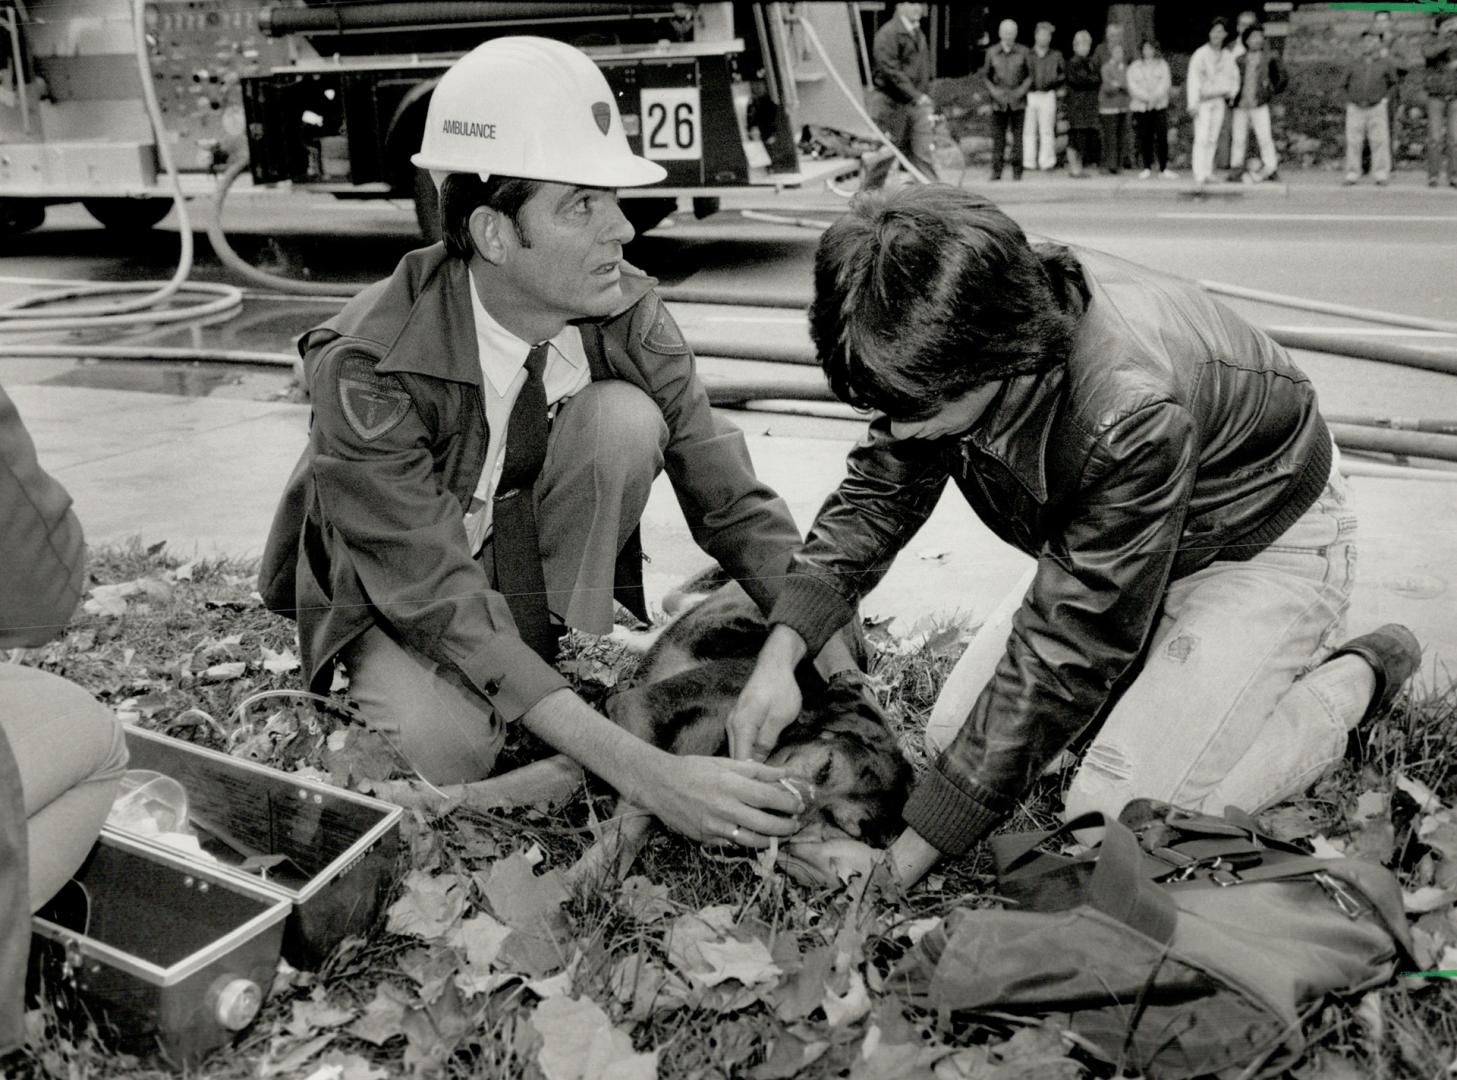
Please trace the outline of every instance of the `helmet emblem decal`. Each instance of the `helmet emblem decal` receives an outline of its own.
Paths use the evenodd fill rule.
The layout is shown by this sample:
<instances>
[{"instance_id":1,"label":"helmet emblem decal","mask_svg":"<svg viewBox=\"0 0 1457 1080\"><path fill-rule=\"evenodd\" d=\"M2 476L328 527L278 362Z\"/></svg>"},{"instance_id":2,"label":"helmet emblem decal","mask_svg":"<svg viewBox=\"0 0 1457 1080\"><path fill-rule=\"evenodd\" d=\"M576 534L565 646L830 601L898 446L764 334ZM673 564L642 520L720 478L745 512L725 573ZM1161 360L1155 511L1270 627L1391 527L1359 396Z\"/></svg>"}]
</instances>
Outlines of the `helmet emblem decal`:
<instances>
[{"instance_id":1,"label":"helmet emblem decal","mask_svg":"<svg viewBox=\"0 0 1457 1080\"><path fill-rule=\"evenodd\" d=\"M591 105L592 114L598 128L604 136L608 134L611 120L611 111L608 102L597 101Z\"/></svg>"}]
</instances>

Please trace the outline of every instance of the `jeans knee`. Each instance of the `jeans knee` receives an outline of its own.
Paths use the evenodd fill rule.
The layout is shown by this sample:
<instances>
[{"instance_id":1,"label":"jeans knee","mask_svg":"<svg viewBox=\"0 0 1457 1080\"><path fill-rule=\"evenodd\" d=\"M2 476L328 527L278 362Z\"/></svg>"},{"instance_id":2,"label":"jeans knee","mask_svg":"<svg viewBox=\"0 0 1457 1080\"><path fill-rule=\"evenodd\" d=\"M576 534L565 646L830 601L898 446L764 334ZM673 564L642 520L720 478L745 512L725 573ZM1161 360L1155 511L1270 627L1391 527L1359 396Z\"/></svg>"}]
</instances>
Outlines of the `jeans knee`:
<instances>
[{"instance_id":1,"label":"jeans knee","mask_svg":"<svg viewBox=\"0 0 1457 1080\"><path fill-rule=\"evenodd\" d=\"M1092 811L1099 811L1109 817L1115 818L1129 800L1140 795L1152 795L1156 793L1136 791L1132 763L1116 748L1096 742L1089 747L1064 796L1065 816L1068 820Z\"/></svg>"}]
</instances>

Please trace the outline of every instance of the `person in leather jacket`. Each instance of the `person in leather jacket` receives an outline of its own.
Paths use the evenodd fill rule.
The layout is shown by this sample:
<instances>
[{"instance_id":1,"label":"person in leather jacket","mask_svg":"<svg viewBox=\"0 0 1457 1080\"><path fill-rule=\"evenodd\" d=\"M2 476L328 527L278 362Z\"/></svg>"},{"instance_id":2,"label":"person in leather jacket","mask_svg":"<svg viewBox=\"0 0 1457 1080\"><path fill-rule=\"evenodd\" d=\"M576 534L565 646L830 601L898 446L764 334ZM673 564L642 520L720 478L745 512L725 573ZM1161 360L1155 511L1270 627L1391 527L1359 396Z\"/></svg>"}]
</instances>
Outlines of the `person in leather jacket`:
<instances>
[{"instance_id":1,"label":"person in leather jacket","mask_svg":"<svg viewBox=\"0 0 1457 1080\"><path fill-rule=\"evenodd\" d=\"M1227 804L1254 811L1300 791L1342 756L1348 729L1387 704L1419 660L1419 648L1404 627L1387 627L1336 648L1354 576L1356 524L1313 385L1273 340L1191 283L1091 252L1029 244L1018 226L982 197L952 188L924 187L859 201L823 235L816 257L811 333L835 396L876 414L848 461L848 474L820 511L770 616L774 629L729 722L734 755L760 755L798 709L792 666L847 621L936 505L949 480L997 536L1035 559L1035 567L986 620L943 688L926 730L929 748L941 751L911 794L889 861L904 883L916 881L940 855L965 853L1007 816L1050 762L1085 733L1092 738L1064 796L1068 818L1093 809L1112 815L1137 796L1220 813ZM871 849L845 839L797 849L801 862L829 880L869 864Z\"/></svg>"}]
</instances>

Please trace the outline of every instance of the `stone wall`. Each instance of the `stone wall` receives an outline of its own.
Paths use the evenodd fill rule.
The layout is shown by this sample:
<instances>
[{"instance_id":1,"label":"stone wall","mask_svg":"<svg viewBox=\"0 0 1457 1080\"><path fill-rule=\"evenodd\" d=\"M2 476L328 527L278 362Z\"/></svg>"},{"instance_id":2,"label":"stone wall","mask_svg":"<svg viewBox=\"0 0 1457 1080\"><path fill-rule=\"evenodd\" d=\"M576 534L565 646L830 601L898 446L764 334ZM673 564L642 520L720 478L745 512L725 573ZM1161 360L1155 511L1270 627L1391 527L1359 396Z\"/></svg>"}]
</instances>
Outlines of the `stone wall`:
<instances>
[{"instance_id":1,"label":"stone wall","mask_svg":"<svg viewBox=\"0 0 1457 1080\"><path fill-rule=\"evenodd\" d=\"M1278 145L1288 159L1305 167L1340 168L1344 157L1344 99L1339 87L1349 63L1359 54L1361 33L1372 25L1369 11L1330 10L1318 5L1301 5L1292 12L1284 53L1291 84L1271 108ZM1421 12L1393 12L1392 19L1391 56L1405 72L1394 104L1393 163L1396 168L1421 162L1425 151L1426 121L1422 47L1431 34L1431 17Z\"/></svg>"}]
</instances>

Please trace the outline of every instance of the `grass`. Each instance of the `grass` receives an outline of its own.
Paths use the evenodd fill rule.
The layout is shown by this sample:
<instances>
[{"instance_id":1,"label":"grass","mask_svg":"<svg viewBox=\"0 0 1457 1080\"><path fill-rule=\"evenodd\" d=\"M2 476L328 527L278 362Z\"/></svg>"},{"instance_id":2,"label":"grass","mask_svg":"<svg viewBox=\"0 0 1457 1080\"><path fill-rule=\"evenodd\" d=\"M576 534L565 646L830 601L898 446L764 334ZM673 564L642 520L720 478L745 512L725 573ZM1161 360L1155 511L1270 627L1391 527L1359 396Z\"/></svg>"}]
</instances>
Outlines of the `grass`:
<instances>
[{"instance_id":1,"label":"grass","mask_svg":"<svg viewBox=\"0 0 1457 1080\"><path fill-rule=\"evenodd\" d=\"M654 919L624 894L601 888L576 895L565 904L565 937L572 945L570 995L598 1002L637 1050L657 1048L659 1075L675 1078L790 1075L772 1067L771 1043L822 1047L802 1076L1017 1077L1109 1075L1048 1026L1001 1017L940 1017L897 995L883 980L908 949L907 923L990 901L995 881L985 853L949 861L909 896L807 890L745 858L715 859L678 837L657 835L634 872L665 887ZM242 702L261 691L299 689L301 673L264 668L294 650L293 625L264 611L254 595L253 566L225 559L185 563L164 549L129 546L93 552L92 583L154 582L127 600L124 615L79 613L63 637L20 658L78 682L125 717L167 735L254 757L284 770L354 768L329 748L330 735L349 728L341 713L286 699L268 699L240 712ZM299 1076L351 1080L410 1074L451 1077L538 1076L542 1035L530 1021L539 997L518 982L462 1003L445 994L427 1010L417 971L442 957L440 946L380 929L344 944L318 972L291 972L277 981L257 1023L192 1071L210 1077ZM1396 793L1382 822L1352 817L1361 792L1392 792L1398 772L1428 785L1449 805L1457 800L1451 749L1457 742L1457 687L1419 688L1383 723L1360 729L1343 764L1306 797L1266 818L1273 827L1304 829L1385 857L1407 889L1431 882L1434 858L1418 840L1416 804ZM1289 1076L1432 1078L1451 1075L1457 1058L1457 985L1402 979L1362 1003L1332 1003L1311 1019L1311 1045ZM406 817L410 867L457 875L475 903L481 902L479 874L511 852L539 846L546 867L565 867L589 844L592 815L606 812L605 791L560 809ZM688 1007L668 1009L623 993L624 974L667 970L666 922L717 905L731 910L737 940L766 942L785 973L774 992L735 1001L734 982L696 995ZM875 683L913 759L925 761L919 733L960 646L958 627L932 627L911 649L873 630ZM159 1077L173 1074L111 1053L85 1021L46 1002L33 1013L32 1069L46 1077ZM316 1001L360 1015L383 985L396 986L420 1010L401 1036L376 1045L340 1027L307 1019ZM844 1024L829 1024L819 1009L790 1005L795 966L837 951L849 961L831 970L830 986L851 1000L858 971L869 986L867 1007ZM599 701L631 662L610 643L573 636L563 666L587 700ZM1064 776L1041 780L1007 827L1044 827L1054 820ZM1415 921L1429 948L1457 945L1457 916L1450 904ZM320 1034L333 1036L326 1049L289 1065L288 1054ZM542 749L521 738L507 747L506 763L526 760Z\"/></svg>"}]
</instances>

